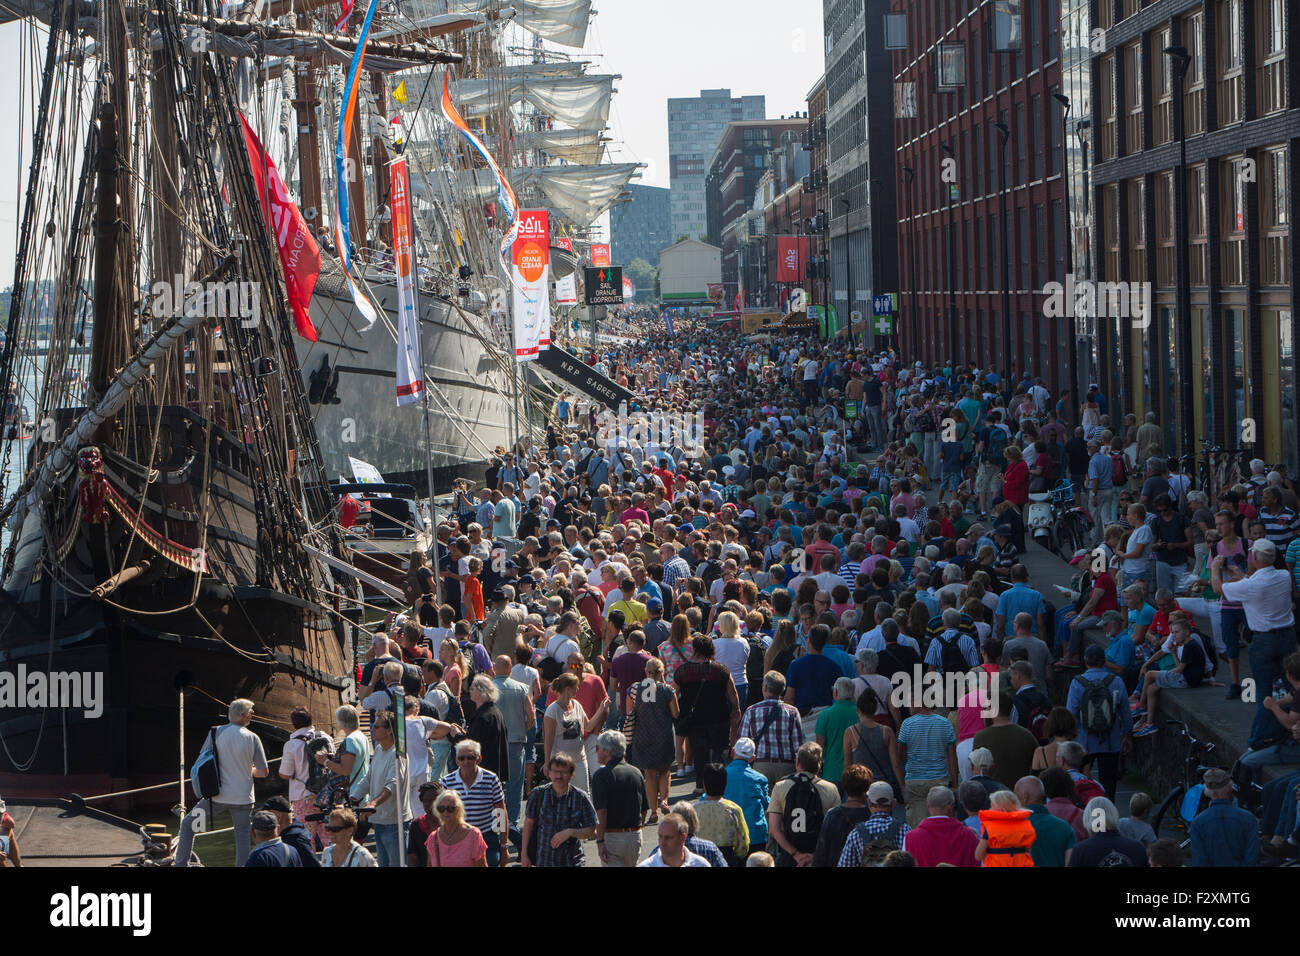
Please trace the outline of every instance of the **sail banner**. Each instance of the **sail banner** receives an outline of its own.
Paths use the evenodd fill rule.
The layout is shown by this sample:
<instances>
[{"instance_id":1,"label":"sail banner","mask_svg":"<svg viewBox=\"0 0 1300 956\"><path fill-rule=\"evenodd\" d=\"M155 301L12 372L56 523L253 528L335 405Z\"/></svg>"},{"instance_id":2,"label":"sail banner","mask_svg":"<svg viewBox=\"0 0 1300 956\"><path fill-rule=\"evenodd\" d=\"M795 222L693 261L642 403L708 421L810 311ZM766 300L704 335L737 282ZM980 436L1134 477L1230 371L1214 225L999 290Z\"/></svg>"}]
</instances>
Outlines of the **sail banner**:
<instances>
[{"instance_id":1,"label":"sail banner","mask_svg":"<svg viewBox=\"0 0 1300 956\"><path fill-rule=\"evenodd\" d=\"M808 241L807 237L777 236L778 248L776 282L799 283L804 278L804 263L807 259Z\"/></svg>"},{"instance_id":2,"label":"sail banner","mask_svg":"<svg viewBox=\"0 0 1300 956\"><path fill-rule=\"evenodd\" d=\"M309 341L317 341L317 333L310 316L310 302L320 271L321 262L319 248L299 209L292 200L278 171L253 130L241 112L241 120L247 149L259 197L263 199L263 215L275 236L297 333Z\"/></svg>"},{"instance_id":3,"label":"sail banner","mask_svg":"<svg viewBox=\"0 0 1300 956\"><path fill-rule=\"evenodd\" d=\"M591 260L592 267L612 266L610 244L592 244L590 248Z\"/></svg>"},{"instance_id":4,"label":"sail banner","mask_svg":"<svg viewBox=\"0 0 1300 956\"><path fill-rule=\"evenodd\" d=\"M556 281L556 305L573 306L578 304L576 289L576 273L572 273Z\"/></svg>"},{"instance_id":5,"label":"sail banner","mask_svg":"<svg viewBox=\"0 0 1300 956\"><path fill-rule=\"evenodd\" d=\"M390 193L393 245L397 278L398 306L398 336L396 366L396 400L398 406L412 404L422 399L424 387L420 332L414 278L412 228L408 171L405 158L397 158L390 166L391 187Z\"/></svg>"},{"instance_id":6,"label":"sail banner","mask_svg":"<svg viewBox=\"0 0 1300 956\"><path fill-rule=\"evenodd\" d=\"M487 163L496 181L498 200L503 209L509 228L501 243L499 251L504 266L508 250L512 250L517 238L519 226L518 204L514 191L490 152L470 128L453 103L450 94L449 73L444 73L444 85L441 106L444 118L457 128L474 149Z\"/></svg>"},{"instance_id":7,"label":"sail banner","mask_svg":"<svg viewBox=\"0 0 1300 956\"><path fill-rule=\"evenodd\" d=\"M351 274L352 253L349 223L349 185L352 178L348 151L358 99L358 90L365 54L365 46L379 0L370 0L357 40L357 45L348 70L344 87L335 152L336 176L336 189L335 242L345 280L356 306L366 320L366 325L359 330L365 332L374 325L378 317L377 310L355 284ZM350 2L346 13L352 12Z\"/></svg>"},{"instance_id":8,"label":"sail banner","mask_svg":"<svg viewBox=\"0 0 1300 956\"><path fill-rule=\"evenodd\" d=\"M549 215L546 210L521 210L516 225L516 236L511 248L514 331L516 358L519 362L535 360L549 343L550 317L549 282Z\"/></svg>"}]
</instances>

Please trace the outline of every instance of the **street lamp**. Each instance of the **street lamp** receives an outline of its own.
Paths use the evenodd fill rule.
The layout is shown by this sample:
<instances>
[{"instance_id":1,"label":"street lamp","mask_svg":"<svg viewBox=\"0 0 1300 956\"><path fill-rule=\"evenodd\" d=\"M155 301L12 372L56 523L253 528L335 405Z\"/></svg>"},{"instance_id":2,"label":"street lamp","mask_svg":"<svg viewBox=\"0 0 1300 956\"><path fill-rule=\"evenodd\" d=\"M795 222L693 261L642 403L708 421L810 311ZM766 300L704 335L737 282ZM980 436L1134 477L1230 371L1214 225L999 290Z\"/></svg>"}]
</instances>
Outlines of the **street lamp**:
<instances>
[{"instance_id":1,"label":"street lamp","mask_svg":"<svg viewBox=\"0 0 1300 956\"><path fill-rule=\"evenodd\" d=\"M916 201L912 190L915 180L915 173L913 168L905 165L901 168L908 181L908 196L909 212L911 220L908 231L909 275L912 297L912 309L911 320L914 333L919 319L919 312L917 304L917 280L915 267ZM911 343L915 351L916 342Z\"/></svg>"},{"instance_id":2,"label":"street lamp","mask_svg":"<svg viewBox=\"0 0 1300 956\"><path fill-rule=\"evenodd\" d=\"M822 260L819 264L823 288L823 300L824 328L827 338L830 338L832 306L830 299L830 264L829 243L829 218L824 209L817 209L817 219L818 231L821 235Z\"/></svg>"},{"instance_id":3,"label":"street lamp","mask_svg":"<svg viewBox=\"0 0 1300 956\"><path fill-rule=\"evenodd\" d=\"M1009 287L1008 228L1007 197L1008 187L1006 171L1007 167L1006 151L1010 135L1010 127L1000 120L993 124L999 135L1001 155L1000 176L1002 186L1000 199L1002 223L1000 231L1001 239L1001 273L1003 324L1006 364L1004 370L1009 377L1013 374L1012 363L1011 321Z\"/></svg>"},{"instance_id":4,"label":"street lamp","mask_svg":"<svg viewBox=\"0 0 1300 956\"><path fill-rule=\"evenodd\" d=\"M1061 172L1065 193L1066 216L1065 241L1065 268L1062 280L1064 285L1067 276L1073 271L1073 257L1072 236L1073 210L1070 175L1068 169L1067 147L1068 139L1068 122L1071 106L1069 97L1059 92L1052 93L1053 97L1063 108L1062 123ZM1069 334L1068 353L1068 379L1072 397L1078 398L1078 366L1077 343L1078 333L1072 317L1066 320Z\"/></svg>"},{"instance_id":5,"label":"street lamp","mask_svg":"<svg viewBox=\"0 0 1300 956\"><path fill-rule=\"evenodd\" d=\"M956 344L956 326L957 322L955 300L954 227L954 215L952 205L952 184L944 182L941 175L941 182L947 195L946 204L948 215L947 245L948 301L948 331L947 338L948 354L947 358L955 367L958 362ZM955 152L951 144L946 142L940 144L943 152L956 163Z\"/></svg>"},{"instance_id":6,"label":"street lamp","mask_svg":"<svg viewBox=\"0 0 1300 956\"><path fill-rule=\"evenodd\" d=\"M844 208L845 222L846 270L846 295L847 303L848 339L850 346L855 346L853 324L853 308L854 296L852 280L851 247L850 247L848 214L852 207L850 201L842 196L838 201Z\"/></svg>"},{"instance_id":7,"label":"street lamp","mask_svg":"<svg viewBox=\"0 0 1300 956\"><path fill-rule=\"evenodd\" d=\"M1175 180L1176 306L1177 310L1176 335L1176 348L1180 357L1180 377L1178 393L1178 420L1181 425L1181 452L1188 457L1194 452L1192 413L1192 367L1190 325L1190 288L1186 207L1186 155L1184 87L1186 74L1191 62L1191 55L1185 46L1169 46L1162 51L1176 63L1177 90L1175 108L1179 146L1179 162ZM1212 425L1207 422L1205 431L1213 433Z\"/></svg>"}]
</instances>

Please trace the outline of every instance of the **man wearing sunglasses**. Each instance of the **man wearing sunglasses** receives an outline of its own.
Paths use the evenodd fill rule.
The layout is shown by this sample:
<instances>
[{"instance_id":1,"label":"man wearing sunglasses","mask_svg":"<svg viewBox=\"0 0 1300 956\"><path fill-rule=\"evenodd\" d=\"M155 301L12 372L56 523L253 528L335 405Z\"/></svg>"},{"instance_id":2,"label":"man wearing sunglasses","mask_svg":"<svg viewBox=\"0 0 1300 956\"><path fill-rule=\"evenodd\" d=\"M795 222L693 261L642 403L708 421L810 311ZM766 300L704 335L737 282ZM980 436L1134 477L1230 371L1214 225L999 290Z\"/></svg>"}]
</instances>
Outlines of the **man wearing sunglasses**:
<instances>
[{"instance_id":1,"label":"man wearing sunglasses","mask_svg":"<svg viewBox=\"0 0 1300 956\"><path fill-rule=\"evenodd\" d=\"M457 791L464 805L465 823L479 829L487 843L487 863L489 867L506 866L508 862L508 817L503 786L497 774L481 767L481 746L477 741L465 739L456 744L456 770L442 778L444 789Z\"/></svg>"},{"instance_id":2,"label":"man wearing sunglasses","mask_svg":"<svg viewBox=\"0 0 1300 956\"><path fill-rule=\"evenodd\" d=\"M379 867L397 867L400 863L400 854L405 844L405 831L411 820L410 803L405 793L398 790L397 769L397 756L395 744L396 716L390 712L379 712L373 727L375 749L366 775L358 784L358 790L367 795L367 807L375 811L371 820L375 835L376 853Z\"/></svg>"}]
</instances>

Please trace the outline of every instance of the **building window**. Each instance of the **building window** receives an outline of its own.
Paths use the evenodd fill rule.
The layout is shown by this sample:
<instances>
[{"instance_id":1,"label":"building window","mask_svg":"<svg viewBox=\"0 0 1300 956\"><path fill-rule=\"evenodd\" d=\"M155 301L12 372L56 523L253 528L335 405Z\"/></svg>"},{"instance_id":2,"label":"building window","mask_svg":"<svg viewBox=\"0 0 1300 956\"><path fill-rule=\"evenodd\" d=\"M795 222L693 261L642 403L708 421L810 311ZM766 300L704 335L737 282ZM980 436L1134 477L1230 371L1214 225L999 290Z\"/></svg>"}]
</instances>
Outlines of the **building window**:
<instances>
[{"instance_id":1,"label":"building window","mask_svg":"<svg viewBox=\"0 0 1300 956\"><path fill-rule=\"evenodd\" d=\"M1129 270L1128 279L1132 282L1146 282L1146 244L1144 179L1138 178L1128 182L1128 194Z\"/></svg>"},{"instance_id":2,"label":"building window","mask_svg":"<svg viewBox=\"0 0 1300 956\"><path fill-rule=\"evenodd\" d=\"M1205 164L1187 168L1187 225L1189 244L1189 276L1191 287L1202 287L1208 285L1208 250L1207 169Z\"/></svg>"},{"instance_id":3,"label":"building window","mask_svg":"<svg viewBox=\"0 0 1300 956\"><path fill-rule=\"evenodd\" d=\"M1287 104L1286 82L1285 0L1256 0L1257 48L1257 108L1259 116L1285 109Z\"/></svg>"},{"instance_id":4,"label":"building window","mask_svg":"<svg viewBox=\"0 0 1300 956\"><path fill-rule=\"evenodd\" d=\"M1029 211L1027 207L1021 207L1017 212L1016 220L1018 231L1019 262L1018 289L1027 291L1031 289L1032 279L1030 273L1033 262L1030 254L1029 241Z\"/></svg>"},{"instance_id":5,"label":"building window","mask_svg":"<svg viewBox=\"0 0 1300 956\"><path fill-rule=\"evenodd\" d=\"M1220 0L1218 8L1218 82L1217 87L1218 123L1220 127L1242 122L1243 79L1243 45L1241 27L1241 0Z\"/></svg>"},{"instance_id":6,"label":"building window","mask_svg":"<svg viewBox=\"0 0 1300 956\"><path fill-rule=\"evenodd\" d=\"M1111 28L1115 23L1112 3L1111 0L1101 0L1097 3L1098 17L1097 27L1104 30Z\"/></svg>"},{"instance_id":7,"label":"building window","mask_svg":"<svg viewBox=\"0 0 1300 956\"><path fill-rule=\"evenodd\" d=\"M1029 118L1029 139L1035 145L1030 155L1031 160L1030 181L1038 181L1043 178L1042 169L1041 128L1041 95L1035 94L1031 99Z\"/></svg>"},{"instance_id":8,"label":"building window","mask_svg":"<svg viewBox=\"0 0 1300 956\"><path fill-rule=\"evenodd\" d=\"M1113 160L1117 154L1117 135L1116 130L1118 106L1116 96L1116 61L1114 52L1102 57L1099 70L1100 87L1097 105L1102 125L1097 158L1099 162Z\"/></svg>"},{"instance_id":9,"label":"building window","mask_svg":"<svg viewBox=\"0 0 1300 956\"><path fill-rule=\"evenodd\" d=\"M1288 152L1286 147L1260 151L1258 163L1260 171L1259 179L1261 285L1288 285L1290 280L1289 267L1288 177L1287 172Z\"/></svg>"},{"instance_id":10,"label":"building window","mask_svg":"<svg viewBox=\"0 0 1300 956\"><path fill-rule=\"evenodd\" d=\"M1189 54L1189 61L1184 84L1184 125L1186 135L1191 136L1204 132L1205 67L1203 21L1203 13L1197 12L1184 17L1182 24L1183 43Z\"/></svg>"},{"instance_id":11,"label":"building window","mask_svg":"<svg viewBox=\"0 0 1300 956\"><path fill-rule=\"evenodd\" d=\"M1152 123L1153 146L1171 142L1172 135L1173 58L1162 52L1171 45L1171 30L1167 26L1152 34L1150 54L1153 108Z\"/></svg>"},{"instance_id":12,"label":"building window","mask_svg":"<svg viewBox=\"0 0 1300 956\"><path fill-rule=\"evenodd\" d=\"M1154 181L1155 187L1154 199L1156 239L1156 284L1161 287L1172 287L1175 283L1174 174L1171 170L1157 174Z\"/></svg>"},{"instance_id":13,"label":"building window","mask_svg":"<svg viewBox=\"0 0 1300 956\"><path fill-rule=\"evenodd\" d=\"M1219 168L1220 190L1221 281L1225 285L1235 286L1244 284L1245 236L1245 186L1242 175L1243 157L1221 159Z\"/></svg>"},{"instance_id":14,"label":"building window","mask_svg":"<svg viewBox=\"0 0 1300 956\"><path fill-rule=\"evenodd\" d=\"M1038 68L1040 62L1041 46L1040 33L1041 25L1034 17L1035 4L1031 2L1022 5L1022 27L1024 34L1028 41L1026 48L1026 74L1031 73Z\"/></svg>"},{"instance_id":15,"label":"building window","mask_svg":"<svg viewBox=\"0 0 1300 956\"><path fill-rule=\"evenodd\" d=\"M1017 142L1017 159L1015 172L1017 185L1025 185L1028 169L1028 146L1029 140L1027 133L1024 104L1016 104L1016 121L1013 130L1013 135Z\"/></svg>"},{"instance_id":16,"label":"building window","mask_svg":"<svg viewBox=\"0 0 1300 956\"><path fill-rule=\"evenodd\" d=\"M1112 183L1102 189L1102 203L1101 242L1104 252L1104 273L1102 278L1111 281L1117 281L1120 275L1119 264L1120 258L1119 237L1118 184Z\"/></svg>"},{"instance_id":17,"label":"building window","mask_svg":"<svg viewBox=\"0 0 1300 956\"><path fill-rule=\"evenodd\" d=\"M1143 111L1142 78L1142 43L1137 41L1124 48L1125 102L1127 107L1126 120L1126 153L1131 154L1138 152L1143 148L1142 137Z\"/></svg>"},{"instance_id":18,"label":"building window","mask_svg":"<svg viewBox=\"0 0 1300 956\"><path fill-rule=\"evenodd\" d=\"M1044 205L1040 203L1034 206L1034 228L1036 257L1035 264L1036 268L1033 285L1033 289L1042 289L1047 280L1048 274L1048 237Z\"/></svg>"}]
</instances>

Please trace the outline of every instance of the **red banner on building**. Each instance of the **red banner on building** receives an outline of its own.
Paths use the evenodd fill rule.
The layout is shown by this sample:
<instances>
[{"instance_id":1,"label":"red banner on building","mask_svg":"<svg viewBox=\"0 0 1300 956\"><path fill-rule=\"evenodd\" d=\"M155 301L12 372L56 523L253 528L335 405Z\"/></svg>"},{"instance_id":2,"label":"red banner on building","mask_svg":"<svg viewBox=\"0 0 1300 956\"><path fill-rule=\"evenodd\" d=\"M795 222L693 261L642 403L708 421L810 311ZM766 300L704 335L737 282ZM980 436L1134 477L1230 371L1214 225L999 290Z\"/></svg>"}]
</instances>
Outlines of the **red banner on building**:
<instances>
[{"instance_id":1,"label":"red banner on building","mask_svg":"<svg viewBox=\"0 0 1300 956\"><path fill-rule=\"evenodd\" d=\"M592 267L612 266L610 244L592 244L591 249Z\"/></svg>"},{"instance_id":2,"label":"red banner on building","mask_svg":"<svg viewBox=\"0 0 1300 956\"><path fill-rule=\"evenodd\" d=\"M778 251L776 277L777 282L797 283L805 279L808 247L807 237L777 236Z\"/></svg>"},{"instance_id":3,"label":"red banner on building","mask_svg":"<svg viewBox=\"0 0 1300 956\"><path fill-rule=\"evenodd\" d=\"M274 235L278 248L297 333L310 341L317 341L317 333L310 316L310 302L320 271L320 255L319 248L298 208L293 202L278 171L245 118L241 115L244 135L259 197L263 200L263 214Z\"/></svg>"}]
</instances>

